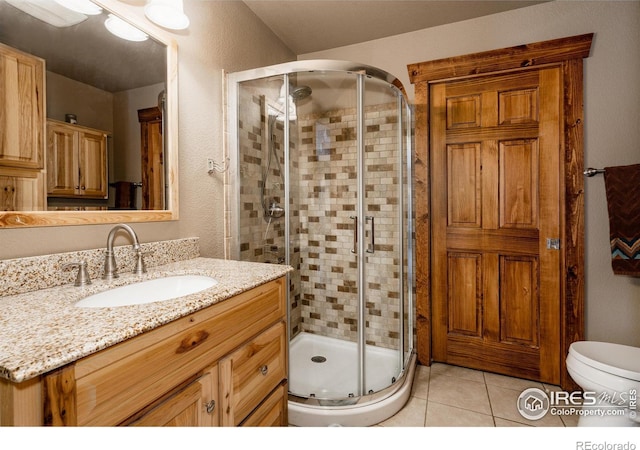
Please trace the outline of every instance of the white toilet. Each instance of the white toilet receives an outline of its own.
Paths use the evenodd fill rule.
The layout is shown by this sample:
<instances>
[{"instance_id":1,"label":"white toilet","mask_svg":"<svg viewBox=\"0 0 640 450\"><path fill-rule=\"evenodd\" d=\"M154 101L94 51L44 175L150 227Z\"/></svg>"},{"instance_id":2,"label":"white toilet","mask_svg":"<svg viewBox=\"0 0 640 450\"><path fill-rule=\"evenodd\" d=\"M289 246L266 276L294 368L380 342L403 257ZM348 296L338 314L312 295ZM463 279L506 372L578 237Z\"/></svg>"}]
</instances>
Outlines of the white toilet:
<instances>
[{"instance_id":1,"label":"white toilet","mask_svg":"<svg viewBox=\"0 0 640 450\"><path fill-rule=\"evenodd\" d=\"M578 426L640 426L640 406L637 401L640 396L640 348L611 343L590 341L580 341L571 343L566 361L568 371L573 380L580 386L587 395L579 419ZM597 403L590 407L587 403ZM595 401L588 401L595 397Z\"/></svg>"}]
</instances>

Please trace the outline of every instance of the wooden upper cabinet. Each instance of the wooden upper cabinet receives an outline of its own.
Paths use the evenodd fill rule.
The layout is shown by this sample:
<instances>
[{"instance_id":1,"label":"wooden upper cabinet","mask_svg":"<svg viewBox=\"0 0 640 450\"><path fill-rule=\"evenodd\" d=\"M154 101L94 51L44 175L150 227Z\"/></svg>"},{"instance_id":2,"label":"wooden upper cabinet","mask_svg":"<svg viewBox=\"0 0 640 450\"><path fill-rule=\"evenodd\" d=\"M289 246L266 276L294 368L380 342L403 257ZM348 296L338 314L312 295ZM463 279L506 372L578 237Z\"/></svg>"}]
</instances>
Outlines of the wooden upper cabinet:
<instances>
[{"instance_id":1,"label":"wooden upper cabinet","mask_svg":"<svg viewBox=\"0 0 640 450\"><path fill-rule=\"evenodd\" d=\"M44 80L45 62L41 59L14 49L5 45L0 44L0 166L33 169L42 169L44 165L44 131L45 127L44 92Z\"/></svg>"},{"instance_id":2,"label":"wooden upper cabinet","mask_svg":"<svg viewBox=\"0 0 640 450\"><path fill-rule=\"evenodd\" d=\"M69 124L49 119L47 123L47 194L52 197L81 197L107 198L107 133L103 131Z\"/></svg>"}]
</instances>

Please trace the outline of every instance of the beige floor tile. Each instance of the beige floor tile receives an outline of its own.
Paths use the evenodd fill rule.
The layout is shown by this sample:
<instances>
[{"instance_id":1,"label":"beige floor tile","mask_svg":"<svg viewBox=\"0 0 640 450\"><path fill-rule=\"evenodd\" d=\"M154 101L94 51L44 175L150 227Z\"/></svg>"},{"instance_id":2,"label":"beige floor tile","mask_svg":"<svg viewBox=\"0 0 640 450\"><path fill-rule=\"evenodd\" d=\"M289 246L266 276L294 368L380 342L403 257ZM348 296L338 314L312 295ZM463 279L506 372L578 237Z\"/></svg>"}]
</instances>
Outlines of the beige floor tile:
<instances>
[{"instance_id":1,"label":"beige floor tile","mask_svg":"<svg viewBox=\"0 0 640 450\"><path fill-rule=\"evenodd\" d=\"M429 401L427 404L426 427L494 427L494 422L492 416L468 410Z\"/></svg>"},{"instance_id":2,"label":"beige floor tile","mask_svg":"<svg viewBox=\"0 0 640 450\"><path fill-rule=\"evenodd\" d=\"M527 427L530 425L527 425L509 420L503 419L498 417L494 417L495 425L497 427Z\"/></svg>"},{"instance_id":3,"label":"beige floor tile","mask_svg":"<svg viewBox=\"0 0 640 450\"><path fill-rule=\"evenodd\" d=\"M425 423L427 400L416 397L410 397L410 398L406 405L395 415L379 424L380 426L389 427L423 427Z\"/></svg>"},{"instance_id":4,"label":"beige floor tile","mask_svg":"<svg viewBox=\"0 0 640 450\"><path fill-rule=\"evenodd\" d=\"M429 387L429 401L433 401L438 403L469 410L485 414L491 414L491 409L485 383L482 383L454 377L447 377L440 374L436 377L432 369Z\"/></svg>"},{"instance_id":5,"label":"beige floor tile","mask_svg":"<svg viewBox=\"0 0 640 450\"><path fill-rule=\"evenodd\" d=\"M417 365L412 387L412 391L411 395L420 398L427 400L428 396L429 385L430 375L430 367L427 366Z\"/></svg>"},{"instance_id":6,"label":"beige floor tile","mask_svg":"<svg viewBox=\"0 0 640 450\"><path fill-rule=\"evenodd\" d=\"M528 388L535 387L540 389L544 388L543 384L539 382L533 381L512 377L491 373L485 372L484 374L485 380L487 385L492 385L499 386L504 388L516 390L521 392Z\"/></svg>"},{"instance_id":7,"label":"beige floor tile","mask_svg":"<svg viewBox=\"0 0 640 450\"><path fill-rule=\"evenodd\" d=\"M560 417L565 427L577 427L578 425L579 418L580 416L576 414L573 415L561 416Z\"/></svg>"},{"instance_id":8,"label":"beige floor tile","mask_svg":"<svg viewBox=\"0 0 640 450\"><path fill-rule=\"evenodd\" d=\"M477 382L484 383L484 377L482 371L450 365L438 363L431 364L431 379L444 377L445 378L454 377Z\"/></svg>"},{"instance_id":9,"label":"beige floor tile","mask_svg":"<svg viewBox=\"0 0 640 450\"><path fill-rule=\"evenodd\" d=\"M517 405L517 400L521 392L516 390L503 388L503 387L492 385L487 386L494 416L500 418L533 426L554 426L563 427L564 425L560 418L549 413L540 420L533 421L526 419L518 412Z\"/></svg>"}]
</instances>

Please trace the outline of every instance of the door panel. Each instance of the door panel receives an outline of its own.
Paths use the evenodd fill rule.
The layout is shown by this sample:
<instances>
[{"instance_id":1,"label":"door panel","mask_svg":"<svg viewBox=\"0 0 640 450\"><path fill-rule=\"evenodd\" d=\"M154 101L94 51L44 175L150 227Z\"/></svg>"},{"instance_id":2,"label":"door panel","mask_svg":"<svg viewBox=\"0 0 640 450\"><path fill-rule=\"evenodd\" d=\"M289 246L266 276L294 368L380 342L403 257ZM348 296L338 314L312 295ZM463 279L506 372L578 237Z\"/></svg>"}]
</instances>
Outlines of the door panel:
<instances>
[{"instance_id":1,"label":"door panel","mask_svg":"<svg viewBox=\"0 0 640 450\"><path fill-rule=\"evenodd\" d=\"M481 270L482 266L480 254L465 254L451 252L448 259L448 274L451 284L448 301L449 305L449 332L463 335L481 337L482 311L482 294L481 290L482 274Z\"/></svg>"},{"instance_id":2,"label":"door panel","mask_svg":"<svg viewBox=\"0 0 640 450\"><path fill-rule=\"evenodd\" d=\"M448 226L481 227L481 191L479 183L481 182L480 171L480 143L470 143L466 144L458 144L447 146L447 177L448 183L447 187L448 203Z\"/></svg>"},{"instance_id":3,"label":"door panel","mask_svg":"<svg viewBox=\"0 0 640 450\"><path fill-rule=\"evenodd\" d=\"M433 360L548 382L559 382L560 277L559 252L546 249L546 237L560 237L559 176L559 69L550 68L431 85L431 112L432 216Z\"/></svg>"},{"instance_id":4,"label":"door panel","mask_svg":"<svg viewBox=\"0 0 640 450\"><path fill-rule=\"evenodd\" d=\"M536 286L538 278L537 267L537 258L525 257L500 256L500 296L502 300L500 305L501 331L500 341L504 343L510 343L527 345L534 348L538 347L539 341L538 321L539 299Z\"/></svg>"},{"instance_id":5,"label":"door panel","mask_svg":"<svg viewBox=\"0 0 640 450\"><path fill-rule=\"evenodd\" d=\"M537 197L538 187L537 174L539 170L538 163L538 141L533 139L513 140L499 142L500 178L499 184L500 190L500 226L505 227L537 229L538 224L538 201Z\"/></svg>"}]
</instances>

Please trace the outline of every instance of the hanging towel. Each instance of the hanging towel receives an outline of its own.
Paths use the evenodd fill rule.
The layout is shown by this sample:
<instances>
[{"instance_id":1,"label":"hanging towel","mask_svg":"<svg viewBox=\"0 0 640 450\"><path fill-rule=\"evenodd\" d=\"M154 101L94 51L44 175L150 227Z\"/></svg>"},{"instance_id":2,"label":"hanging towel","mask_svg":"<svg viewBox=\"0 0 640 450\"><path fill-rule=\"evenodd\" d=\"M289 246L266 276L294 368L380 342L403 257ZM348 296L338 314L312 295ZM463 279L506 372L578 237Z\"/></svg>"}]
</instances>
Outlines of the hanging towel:
<instances>
[{"instance_id":1,"label":"hanging towel","mask_svg":"<svg viewBox=\"0 0 640 450\"><path fill-rule=\"evenodd\" d=\"M612 167L605 167L604 174L607 203L609 217L610 239L612 261L612 267L615 274L640 276L640 163L635 165Z\"/></svg>"}]
</instances>

